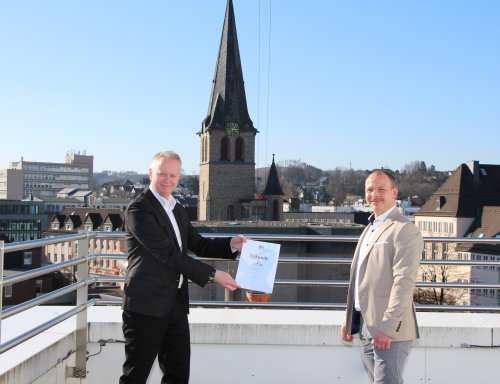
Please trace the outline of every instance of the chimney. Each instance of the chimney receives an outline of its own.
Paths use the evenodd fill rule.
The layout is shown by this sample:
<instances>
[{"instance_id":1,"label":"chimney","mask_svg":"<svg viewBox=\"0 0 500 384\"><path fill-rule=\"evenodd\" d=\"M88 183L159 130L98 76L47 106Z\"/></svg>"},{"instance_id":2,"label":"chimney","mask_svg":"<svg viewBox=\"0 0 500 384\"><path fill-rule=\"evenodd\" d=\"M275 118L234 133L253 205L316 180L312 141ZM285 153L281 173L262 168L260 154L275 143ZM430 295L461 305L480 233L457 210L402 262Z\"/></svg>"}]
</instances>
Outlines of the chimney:
<instances>
[{"instance_id":1,"label":"chimney","mask_svg":"<svg viewBox=\"0 0 500 384\"><path fill-rule=\"evenodd\" d=\"M475 183L479 182L479 161L471 160L472 161L468 161L466 164L470 170L473 176L473 182Z\"/></svg>"}]
</instances>

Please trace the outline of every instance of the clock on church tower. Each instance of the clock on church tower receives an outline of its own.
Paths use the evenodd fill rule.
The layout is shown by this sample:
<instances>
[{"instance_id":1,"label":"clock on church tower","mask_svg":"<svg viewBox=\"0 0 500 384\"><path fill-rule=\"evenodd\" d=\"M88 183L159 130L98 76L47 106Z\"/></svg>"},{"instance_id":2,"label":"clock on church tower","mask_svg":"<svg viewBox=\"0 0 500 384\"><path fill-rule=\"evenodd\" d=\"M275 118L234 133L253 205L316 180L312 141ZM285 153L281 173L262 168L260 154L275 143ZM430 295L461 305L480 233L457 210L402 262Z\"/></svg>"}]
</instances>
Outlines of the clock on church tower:
<instances>
[{"instance_id":1,"label":"clock on church tower","mask_svg":"<svg viewBox=\"0 0 500 384\"><path fill-rule=\"evenodd\" d=\"M239 123L237 122L227 122L226 125L226 135L229 136L238 136L240 132L239 129Z\"/></svg>"},{"instance_id":2,"label":"clock on church tower","mask_svg":"<svg viewBox=\"0 0 500 384\"><path fill-rule=\"evenodd\" d=\"M234 16L233 4L232 0L227 0L227 5L217 61L212 86L207 116L202 123L202 128L198 133L200 137L200 163L198 213L198 221L238 220L249 215L243 215L242 204L246 204L253 199L255 192L255 137L258 131L254 126L248 112Z\"/></svg>"}]
</instances>

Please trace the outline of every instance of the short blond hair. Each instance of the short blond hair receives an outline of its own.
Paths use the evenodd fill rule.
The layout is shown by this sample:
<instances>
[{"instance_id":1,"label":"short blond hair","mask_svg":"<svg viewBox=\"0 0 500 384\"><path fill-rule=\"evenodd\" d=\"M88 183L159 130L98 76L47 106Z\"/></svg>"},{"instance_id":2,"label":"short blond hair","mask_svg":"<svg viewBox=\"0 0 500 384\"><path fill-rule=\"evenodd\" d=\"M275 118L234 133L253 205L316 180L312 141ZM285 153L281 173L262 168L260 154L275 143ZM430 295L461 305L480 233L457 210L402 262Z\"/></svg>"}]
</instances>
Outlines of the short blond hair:
<instances>
[{"instance_id":1,"label":"short blond hair","mask_svg":"<svg viewBox=\"0 0 500 384\"><path fill-rule=\"evenodd\" d=\"M151 168L153 168L154 163L162 158L173 160L178 160L182 167L182 162L180 157L176 152L172 151L163 151L158 153L153 157Z\"/></svg>"}]
</instances>

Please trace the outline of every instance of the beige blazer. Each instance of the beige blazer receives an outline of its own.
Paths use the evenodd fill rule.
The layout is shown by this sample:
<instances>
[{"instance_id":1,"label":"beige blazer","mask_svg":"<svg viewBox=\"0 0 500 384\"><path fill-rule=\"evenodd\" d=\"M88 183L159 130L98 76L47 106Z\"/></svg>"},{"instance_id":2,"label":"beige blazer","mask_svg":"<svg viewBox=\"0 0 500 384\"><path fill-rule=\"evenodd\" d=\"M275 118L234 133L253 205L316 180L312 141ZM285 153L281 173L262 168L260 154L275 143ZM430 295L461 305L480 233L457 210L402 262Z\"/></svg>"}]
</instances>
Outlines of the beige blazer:
<instances>
[{"instance_id":1,"label":"beige blazer","mask_svg":"<svg viewBox=\"0 0 500 384\"><path fill-rule=\"evenodd\" d=\"M423 239L417 227L400 213L396 207L389 215L376 232L368 249L366 257L360 267L358 288L361 312L365 324L372 338L379 330L396 341L412 340L419 337L413 297L417 272L423 249ZM350 274L350 282L348 291L346 317L346 332L351 335L351 324L354 305L354 282L356 274L356 268L361 241L369 229L368 225L361 236L355 251Z\"/></svg>"}]
</instances>

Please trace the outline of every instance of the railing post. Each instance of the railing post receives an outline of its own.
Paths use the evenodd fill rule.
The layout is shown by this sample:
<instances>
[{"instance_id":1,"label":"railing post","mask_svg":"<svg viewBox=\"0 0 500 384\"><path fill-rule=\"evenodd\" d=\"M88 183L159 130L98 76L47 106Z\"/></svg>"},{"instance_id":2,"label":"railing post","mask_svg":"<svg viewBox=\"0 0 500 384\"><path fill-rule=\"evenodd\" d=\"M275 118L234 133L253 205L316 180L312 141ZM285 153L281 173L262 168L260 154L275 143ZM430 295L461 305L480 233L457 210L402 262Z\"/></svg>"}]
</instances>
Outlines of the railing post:
<instances>
[{"instance_id":1,"label":"railing post","mask_svg":"<svg viewBox=\"0 0 500 384\"><path fill-rule=\"evenodd\" d=\"M76 351L74 372L74 377L81 378L86 377L87 346L88 336L88 330L87 309L76 314L76 336L75 334ZM77 257L82 257L86 259L86 263L77 264L76 273L77 281L88 281L88 265L89 243L89 235L83 239L77 240ZM76 306L86 306L88 299L88 285L86 284L77 290L77 297ZM85 231L79 231L79 233L89 233Z\"/></svg>"},{"instance_id":2,"label":"railing post","mask_svg":"<svg viewBox=\"0 0 500 384\"><path fill-rule=\"evenodd\" d=\"M2 320L2 312L3 286L3 279L4 259L4 241L0 241L0 343L1 345L1 340Z\"/></svg>"}]
</instances>

